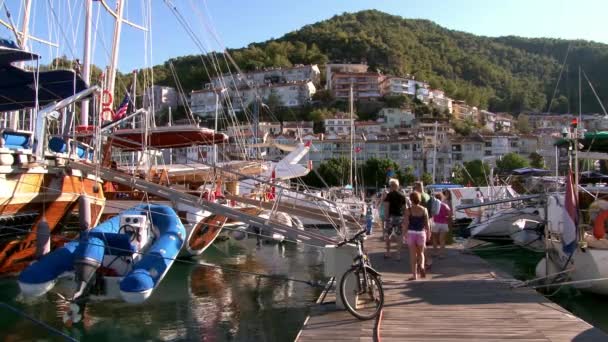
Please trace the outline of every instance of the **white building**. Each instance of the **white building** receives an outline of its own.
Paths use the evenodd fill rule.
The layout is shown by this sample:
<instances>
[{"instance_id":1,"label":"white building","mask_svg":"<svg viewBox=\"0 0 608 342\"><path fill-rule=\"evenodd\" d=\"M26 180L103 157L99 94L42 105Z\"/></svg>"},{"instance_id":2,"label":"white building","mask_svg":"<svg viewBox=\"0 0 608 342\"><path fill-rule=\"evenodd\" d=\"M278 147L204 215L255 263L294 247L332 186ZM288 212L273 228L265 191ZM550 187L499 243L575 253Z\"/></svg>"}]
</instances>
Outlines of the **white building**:
<instances>
[{"instance_id":1,"label":"white building","mask_svg":"<svg viewBox=\"0 0 608 342\"><path fill-rule=\"evenodd\" d=\"M155 111L156 111L170 107L175 108L182 103L175 88L164 86L155 85L145 89L143 95L143 108L150 108L153 106Z\"/></svg>"},{"instance_id":2,"label":"white building","mask_svg":"<svg viewBox=\"0 0 608 342\"><path fill-rule=\"evenodd\" d=\"M353 119L348 113L336 113L333 118L328 118L324 119L324 127L327 134L345 135L350 134L351 128L354 124L354 120L358 117L354 116L353 115Z\"/></svg>"},{"instance_id":3,"label":"white building","mask_svg":"<svg viewBox=\"0 0 608 342\"><path fill-rule=\"evenodd\" d=\"M485 143L481 137L477 136L471 137L453 138L451 142L452 160L454 166L465 162L469 162L475 160L482 160L485 156Z\"/></svg>"},{"instance_id":4,"label":"white building","mask_svg":"<svg viewBox=\"0 0 608 342\"><path fill-rule=\"evenodd\" d=\"M313 134L313 125L314 125L312 121L283 121L282 127L281 134L293 135L297 136L302 137L306 135Z\"/></svg>"},{"instance_id":5,"label":"white building","mask_svg":"<svg viewBox=\"0 0 608 342\"><path fill-rule=\"evenodd\" d=\"M200 90L192 91L190 95L190 106L193 113L200 116L205 117L213 117L216 111L221 112L223 108L222 101L220 101L220 95L214 91L209 89Z\"/></svg>"},{"instance_id":6,"label":"white building","mask_svg":"<svg viewBox=\"0 0 608 342\"><path fill-rule=\"evenodd\" d=\"M383 108L379 111L378 116L383 119L382 126L384 129L401 128L407 128L411 127L415 122L415 116L409 109L389 108Z\"/></svg>"},{"instance_id":7,"label":"white building","mask_svg":"<svg viewBox=\"0 0 608 342\"><path fill-rule=\"evenodd\" d=\"M274 135L278 135L282 133L281 123L277 122L260 122L258 126L260 131L270 133L268 134Z\"/></svg>"},{"instance_id":8,"label":"white building","mask_svg":"<svg viewBox=\"0 0 608 342\"><path fill-rule=\"evenodd\" d=\"M417 98L423 102L428 105L434 106L442 110L447 110L451 115L453 112L453 100L445 95L444 91L436 89L424 89L424 91L419 90L418 93Z\"/></svg>"},{"instance_id":9,"label":"white building","mask_svg":"<svg viewBox=\"0 0 608 342\"><path fill-rule=\"evenodd\" d=\"M498 113L500 114L496 114L495 129L495 131L506 133L511 133L514 129L514 120L512 115L505 113Z\"/></svg>"},{"instance_id":10,"label":"white building","mask_svg":"<svg viewBox=\"0 0 608 342\"><path fill-rule=\"evenodd\" d=\"M355 124L355 132L358 134L363 134L366 136L373 136L379 134L382 130L382 124L376 121L357 121L353 124Z\"/></svg>"},{"instance_id":11,"label":"white building","mask_svg":"<svg viewBox=\"0 0 608 342\"><path fill-rule=\"evenodd\" d=\"M233 110L240 111L247 107L255 100L257 96L261 97L263 101L267 100L271 94L275 94L278 98L282 107L296 107L301 106L311 101L312 95L317 91L312 81L301 81L278 84L273 84L256 88L243 87L239 89L229 90L218 97L215 90L207 89L195 91L191 92L191 108L194 114L205 117L209 117L215 114L216 106L216 99L219 103L218 110L222 110L227 107L229 102Z\"/></svg>"},{"instance_id":12,"label":"white building","mask_svg":"<svg viewBox=\"0 0 608 342\"><path fill-rule=\"evenodd\" d=\"M419 93L425 93L421 89L428 89L428 84L423 82L417 81L413 79L408 78L396 77L390 77L387 82L385 90L387 94L392 95L406 95L415 96Z\"/></svg>"},{"instance_id":13,"label":"white building","mask_svg":"<svg viewBox=\"0 0 608 342\"><path fill-rule=\"evenodd\" d=\"M227 74L211 78L210 83L205 87L219 89L226 88L235 89L250 86L263 86L271 84L275 84L297 82L309 81L318 86L320 82L320 70L317 65L298 65L290 68L272 68L241 74Z\"/></svg>"}]
</instances>

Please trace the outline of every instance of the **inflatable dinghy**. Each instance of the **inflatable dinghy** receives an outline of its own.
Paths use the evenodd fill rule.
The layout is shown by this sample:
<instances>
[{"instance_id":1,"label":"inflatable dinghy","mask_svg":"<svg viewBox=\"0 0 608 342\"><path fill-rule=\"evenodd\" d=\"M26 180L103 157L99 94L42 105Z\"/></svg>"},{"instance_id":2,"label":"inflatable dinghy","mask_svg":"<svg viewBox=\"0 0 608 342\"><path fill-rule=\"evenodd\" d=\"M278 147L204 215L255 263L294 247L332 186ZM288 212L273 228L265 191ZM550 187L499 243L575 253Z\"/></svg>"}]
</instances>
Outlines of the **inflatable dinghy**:
<instances>
[{"instance_id":1,"label":"inflatable dinghy","mask_svg":"<svg viewBox=\"0 0 608 342\"><path fill-rule=\"evenodd\" d=\"M141 303L150 297L170 268L183 246L186 235L185 229L174 210L170 207L162 205L141 205L125 211L92 229L81 233L78 240L70 242L48 254L26 268L20 275L18 280L21 291L26 296L40 296L52 290L70 300L75 301L81 298L103 299L121 299L129 303Z\"/></svg>"}]
</instances>

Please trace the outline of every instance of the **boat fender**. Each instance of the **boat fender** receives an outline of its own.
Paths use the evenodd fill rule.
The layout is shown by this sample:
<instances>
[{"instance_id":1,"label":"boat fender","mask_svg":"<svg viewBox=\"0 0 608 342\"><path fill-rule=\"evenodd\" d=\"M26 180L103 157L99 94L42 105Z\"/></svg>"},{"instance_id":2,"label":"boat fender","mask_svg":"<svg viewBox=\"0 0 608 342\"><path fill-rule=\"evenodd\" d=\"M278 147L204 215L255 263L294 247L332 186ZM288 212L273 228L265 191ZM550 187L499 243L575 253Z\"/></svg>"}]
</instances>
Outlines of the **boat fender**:
<instances>
[{"instance_id":1,"label":"boat fender","mask_svg":"<svg viewBox=\"0 0 608 342\"><path fill-rule=\"evenodd\" d=\"M242 230L236 230L232 232L232 235L235 240L240 241L246 238L247 236L247 235L246 231Z\"/></svg>"},{"instance_id":2,"label":"boat fender","mask_svg":"<svg viewBox=\"0 0 608 342\"><path fill-rule=\"evenodd\" d=\"M50 227L47 221L45 216L43 215L37 227L36 253L36 258L39 258L49 253L51 248L51 234Z\"/></svg>"},{"instance_id":3,"label":"boat fender","mask_svg":"<svg viewBox=\"0 0 608 342\"><path fill-rule=\"evenodd\" d=\"M593 232L594 237L599 240L604 238L606 234L606 228L605 224L607 219L608 219L608 210L601 211L594 221Z\"/></svg>"},{"instance_id":4,"label":"boat fender","mask_svg":"<svg viewBox=\"0 0 608 342\"><path fill-rule=\"evenodd\" d=\"M80 195L78 205L79 219L80 229L83 231L89 230L91 226L91 207L89 198L84 195Z\"/></svg>"}]
</instances>

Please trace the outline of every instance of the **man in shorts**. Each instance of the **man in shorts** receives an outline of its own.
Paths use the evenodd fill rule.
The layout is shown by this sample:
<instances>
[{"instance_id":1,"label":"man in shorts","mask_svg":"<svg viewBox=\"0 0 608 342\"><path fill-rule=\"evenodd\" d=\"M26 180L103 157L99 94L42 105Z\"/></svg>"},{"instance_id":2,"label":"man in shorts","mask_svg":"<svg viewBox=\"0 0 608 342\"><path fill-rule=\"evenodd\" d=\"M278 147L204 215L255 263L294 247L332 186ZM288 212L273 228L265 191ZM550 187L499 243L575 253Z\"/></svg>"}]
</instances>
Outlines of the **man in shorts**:
<instances>
[{"instance_id":1,"label":"man in shorts","mask_svg":"<svg viewBox=\"0 0 608 342\"><path fill-rule=\"evenodd\" d=\"M402 244L402 233L401 226L403 219L403 214L406 201L405 195L400 192L399 187L399 181L396 179L390 179L389 182L390 191L386 196L383 203L385 219L383 233L384 238L386 245L386 251L384 255L385 259L390 257L391 240L394 236L397 241L397 260L400 260Z\"/></svg>"}]
</instances>

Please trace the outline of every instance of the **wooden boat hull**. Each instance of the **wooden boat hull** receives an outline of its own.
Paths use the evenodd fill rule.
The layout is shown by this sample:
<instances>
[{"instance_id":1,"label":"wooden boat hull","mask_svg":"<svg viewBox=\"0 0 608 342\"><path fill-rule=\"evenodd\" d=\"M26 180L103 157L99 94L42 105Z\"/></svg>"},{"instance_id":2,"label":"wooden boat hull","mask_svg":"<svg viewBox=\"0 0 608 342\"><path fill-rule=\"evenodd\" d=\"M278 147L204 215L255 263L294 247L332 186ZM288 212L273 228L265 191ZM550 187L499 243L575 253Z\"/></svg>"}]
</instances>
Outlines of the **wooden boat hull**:
<instances>
[{"instance_id":1,"label":"wooden boat hull","mask_svg":"<svg viewBox=\"0 0 608 342\"><path fill-rule=\"evenodd\" d=\"M90 207L90 221L92 225L97 225L104 207L105 201L100 182L91 176L82 175L79 171L67 171L63 168L51 169L42 168L18 169L3 167L0 171L0 230L2 238L0 238L0 275L12 274L25 268L35 258L38 224L45 217L50 229L52 248L62 245L67 239L77 235L78 225L70 232L68 228L69 221L76 218L78 198L85 196L89 199Z\"/></svg>"}]
</instances>

